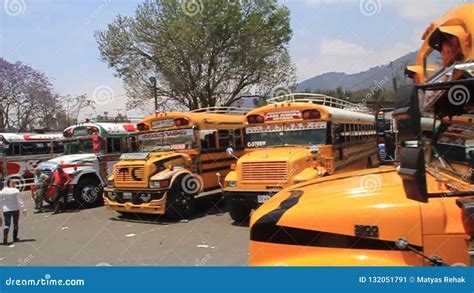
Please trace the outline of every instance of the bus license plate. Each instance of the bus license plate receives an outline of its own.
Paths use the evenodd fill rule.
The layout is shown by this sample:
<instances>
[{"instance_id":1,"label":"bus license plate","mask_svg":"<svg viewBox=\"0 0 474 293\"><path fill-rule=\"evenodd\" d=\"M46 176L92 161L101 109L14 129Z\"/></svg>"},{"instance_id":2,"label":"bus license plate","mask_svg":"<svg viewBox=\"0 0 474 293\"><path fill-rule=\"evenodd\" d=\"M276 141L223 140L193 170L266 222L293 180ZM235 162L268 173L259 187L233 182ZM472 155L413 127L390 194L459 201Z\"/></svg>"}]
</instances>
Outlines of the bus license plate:
<instances>
[{"instance_id":1,"label":"bus license plate","mask_svg":"<svg viewBox=\"0 0 474 293\"><path fill-rule=\"evenodd\" d=\"M258 195L258 203L263 203L269 199L270 199L270 196L268 195Z\"/></svg>"},{"instance_id":2,"label":"bus license plate","mask_svg":"<svg viewBox=\"0 0 474 293\"><path fill-rule=\"evenodd\" d=\"M126 200L131 200L132 198L132 193L128 192L124 192L123 195L123 199Z\"/></svg>"}]
</instances>

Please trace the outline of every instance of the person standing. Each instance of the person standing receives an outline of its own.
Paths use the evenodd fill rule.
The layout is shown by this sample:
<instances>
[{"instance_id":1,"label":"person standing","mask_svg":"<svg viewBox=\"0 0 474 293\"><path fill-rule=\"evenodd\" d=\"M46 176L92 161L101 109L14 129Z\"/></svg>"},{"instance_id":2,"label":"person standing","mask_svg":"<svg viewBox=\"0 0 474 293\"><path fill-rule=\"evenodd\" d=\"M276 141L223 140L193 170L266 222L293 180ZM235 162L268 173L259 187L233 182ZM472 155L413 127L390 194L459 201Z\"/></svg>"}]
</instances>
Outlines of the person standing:
<instances>
[{"instance_id":1,"label":"person standing","mask_svg":"<svg viewBox=\"0 0 474 293\"><path fill-rule=\"evenodd\" d=\"M65 173L61 166L58 165L52 176L53 183L52 185L56 187L56 191L57 193L54 199L53 206L54 207L53 214L57 214L57 213L66 211L67 197L68 197L67 190L67 185L69 181L69 174Z\"/></svg>"},{"instance_id":2,"label":"person standing","mask_svg":"<svg viewBox=\"0 0 474 293\"><path fill-rule=\"evenodd\" d=\"M15 187L15 183L11 180L6 184L9 186L5 187L3 181L1 182L0 187L2 188L0 192L0 209L2 210L3 214L4 223L3 228L3 245L8 245L8 236L11 226L13 221L13 242L19 242L18 232L19 234L19 224L20 210L22 210L25 217L26 215L26 209L24 208L24 204L20 197L20 191Z\"/></svg>"},{"instance_id":3,"label":"person standing","mask_svg":"<svg viewBox=\"0 0 474 293\"><path fill-rule=\"evenodd\" d=\"M38 167L35 170L35 185L36 189L34 201L35 201L35 207L36 209L35 213L42 213L43 211L43 203L47 190L47 181L49 180L49 176L41 171Z\"/></svg>"}]
</instances>

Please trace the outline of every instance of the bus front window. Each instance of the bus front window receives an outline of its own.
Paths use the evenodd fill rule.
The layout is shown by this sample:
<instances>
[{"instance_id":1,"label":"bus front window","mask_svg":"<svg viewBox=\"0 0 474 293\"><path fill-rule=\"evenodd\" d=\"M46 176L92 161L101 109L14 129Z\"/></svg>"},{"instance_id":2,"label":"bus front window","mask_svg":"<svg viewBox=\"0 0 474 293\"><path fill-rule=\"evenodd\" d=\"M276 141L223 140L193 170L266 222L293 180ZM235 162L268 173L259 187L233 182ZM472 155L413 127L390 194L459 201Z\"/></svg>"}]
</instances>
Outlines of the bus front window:
<instances>
[{"instance_id":1,"label":"bus front window","mask_svg":"<svg viewBox=\"0 0 474 293\"><path fill-rule=\"evenodd\" d=\"M145 152L163 151L170 150L179 150L190 149L194 148L194 130L190 128L188 129L184 129L152 132L138 135L138 139L140 143L140 151Z\"/></svg>"},{"instance_id":2,"label":"bus front window","mask_svg":"<svg viewBox=\"0 0 474 293\"><path fill-rule=\"evenodd\" d=\"M292 123L282 124L251 126L246 129L246 135L247 147L251 148L264 147L287 146L305 146L325 144L327 140L327 122L302 122L300 123Z\"/></svg>"},{"instance_id":3,"label":"bus front window","mask_svg":"<svg viewBox=\"0 0 474 293\"><path fill-rule=\"evenodd\" d=\"M66 141L64 144L64 154L69 155L74 154L89 153L93 153L93 144L92 139L76 139L78 140Z\"/></svg>"}]
</instances>

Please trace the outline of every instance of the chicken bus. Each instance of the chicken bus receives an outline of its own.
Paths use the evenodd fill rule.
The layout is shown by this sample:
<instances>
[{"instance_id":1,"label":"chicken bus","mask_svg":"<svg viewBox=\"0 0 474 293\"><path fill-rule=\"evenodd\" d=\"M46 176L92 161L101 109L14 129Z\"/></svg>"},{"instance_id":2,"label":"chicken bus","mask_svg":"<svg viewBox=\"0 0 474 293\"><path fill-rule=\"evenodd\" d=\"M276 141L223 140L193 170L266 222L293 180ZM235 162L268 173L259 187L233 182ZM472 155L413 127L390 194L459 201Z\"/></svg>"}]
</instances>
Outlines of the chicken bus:
<instances>
[{"instance_id":1,"label":"chicken bus","mask_svg":"<svg viewBox=\"0 0 474 293\"><path fill-rule=\"evenodd\" d=\"M269 99L266 105L246 113L246 145L247 153L239 158L236 164L232 165L232 170L225 179L225 193L230 215L234 221L241 222L248 220L250 213L282 188L313 179L342 172L373 167L379 165L376 140L375 119L370 110L360 105L325 95L305 93L296 93Z\"/></svg>"},{"instance_id":2,"label":"chicken bus","mask_svg":"<svg viewBox=\"0 0 474 293\"><path fill-rule=\"evenodd\" d=\"M106 179L108 175L112 173L113 167L123 153L132 152L137 149L136 134L135 125L128 123L98 123L87 121L70 126L63 131L64 150L64 154L39 164L39 168L46 174L50 176L56 170L57 166L61 166L64 171L69 175L70 179L68 186L68 200L77 202L83 207L89 207L97 205L102 202L102 193L103 189L106 185ZM54 186L50 186L48 190L48 195L51 196L56 192Z\"/></svg>"},{"instance_id":3,"label":"chicken bus","mask_svg":"<svg viewBox=\"0 0 474 293\"><path fill-rule=\"evenodd\" d=\"M0 175L1 179L8 178L17 182L17 185L20 190L23 190L32 184L34 174L33 170L37 167L39 163L60 155L63 151L63 137L61 133L47 133L43 134L37 133L0 133Z\"/></svg>"},{"instance_id":4,"label":"chicken bus","mask_svg":"<svg viewBox=\"0 0 474 293\"><path fill-rule=\"evenodd\" d=\"M195 207L195 198L210 195L222 195L222 178L226 175L235 159L226 155L227 148L231 147L235 149L237 154L242 154L244 147L244 130L243 115L246 110L229 107L214 107L185 112L177 112L157 113L145 118L137 125L138 131L139 152L122 155L119 162L115 165L114 172L108 179L108 184L104 194L104 201L106 208L122 213L165 214L171 218L178 219L186 218L192 215Z\"/></svg>"},{"instance_id":5,"label":"chicken bus","mask_svg":"<svg viewBox=\"0 0 474 293\"><path fill-rule=\"evenodd\" d=\"M474 100L474 51L469 41L474 30L474 3L460 5L450 10L428 28L422 38L431 48L419 51L418 60L422 60L417 83L398 91L396 108L392 116L396 119L400 146L400 167L384 166L375 169L345 173L315 180L285 189L270 199L253 214L250 224L250 238L249 261L250 265L265 265L378 266L470 265L469 248L470 240L474 233L474 201L472 197L474 189ZM422 139L421 115L433 115L433 137L427 146ZM441 66L434 71L433 61Z\"/></svg>"}]
</instances>

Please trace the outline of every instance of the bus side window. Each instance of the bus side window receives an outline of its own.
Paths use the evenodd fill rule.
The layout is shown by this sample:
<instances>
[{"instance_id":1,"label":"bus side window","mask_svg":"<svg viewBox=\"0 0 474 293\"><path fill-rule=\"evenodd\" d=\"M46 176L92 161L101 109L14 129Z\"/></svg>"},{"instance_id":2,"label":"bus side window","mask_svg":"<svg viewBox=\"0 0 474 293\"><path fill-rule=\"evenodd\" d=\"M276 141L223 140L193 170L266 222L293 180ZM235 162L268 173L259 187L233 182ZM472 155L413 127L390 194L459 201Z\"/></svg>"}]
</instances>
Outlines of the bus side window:
<instances>
[{"instance_id":1,"label":"bus side window","mask_svg":"<svg viewBox=\"0 0 474 293\"><path fill-rule=\"evenodd\" d=\"M230 131L228 130L220 130L218 131L219 141L219 148L225 148L230 146L232 138L231 139Z\"/></svg>"},{"instance_id":2,"label":"bus side window","mask_svg":"<svg viewBox=\"0 0 474 293\"><path fill-rule=\"evenodd\" d=\"M107 153L112 153L121 152L121 143L120 138L108 138L107 141Z\"/></svg>"},{"instance_id":3,"label":"bus side window","mask_svg":"<svg viewBox=\"0 0 474 293\"><path fill-rule=\"evenodd\" d=\"M11 143L9 146L7 154L10 156L14 156L19 155L21 154L20 145L19 143Z\"/></svg>"},{"instance_id":4,"label":"bus side window","mask_svg":"<svg viewBox=\"0 0 474 293\"><path fill-rule=\"evenodd\" d=\"M30 155L34 154L33 149L33 144L28 142L23 142L25 143L20 144L21 148L21 151L20 151L22 155Z\"/></svg>"},{"instance_id":5,"label":"bus side window","mask_svg":"<svg viewBox=\"0 0 474 293\"><path fill-rule=\"evenodd\" d=\"M235 129L234 132L234 137L235 145L236 149L244 147L243 146L243 133L242 135L243 129Z\"/></svg>"},{"instance_id":6,"label":"bus side window","mask_svg":"<svg viewBox=\"0 0 474 293\"><path fill-rule=\"evenodd\" d=\"M344 134L343 136L344 128L344 124L335 124L334 129L334 144L339 145L344 143Z\"/></svg>"},{"instance_id":7,"label":"bus side window","mask_svg":"<svg viewBox=\"0 0 474 293\"><path fill-rule=\"evenodd\" d=\"M217 147L217 136L216 134L217 130L210 130L212 131L204 130L200 130L205 133L200 133L201 137L201 149L204 150L216 149ZM204 136L203 138L202 136L203 134Z\"/></svg>"},{"instance_id":8,"label":"bus side window","mask_svg":"<svg viewBox=\"0 0 474 293\"><path fill-rule=\"evenodd\" d=\"M350 124L344 124L344 133L345 143L351 142L350 141Z\"/></svg>"},{"instance_id":9,"label":"bus side window","mask_svg":"<svg viewBox=\"0 0 474 293\"><path fill-rule=\"evenodd\" d=\"M55 141L54 143L53 141L53 152L56 153L63 153L64 151L64 146L63 142L59 141Z\"/></svg>"},{"instance_id":10,"label":"bus side window","mask_svg":"<svg viewBox=\"0 0 474 293\"><path fill-rule=\"evenodd\" d=\"M137 138L135 137L130 137L129 140L130 138L131 150L133 152L137 152L139 150L139 146L137 140Z\"/></svg>"}]
</instances>

